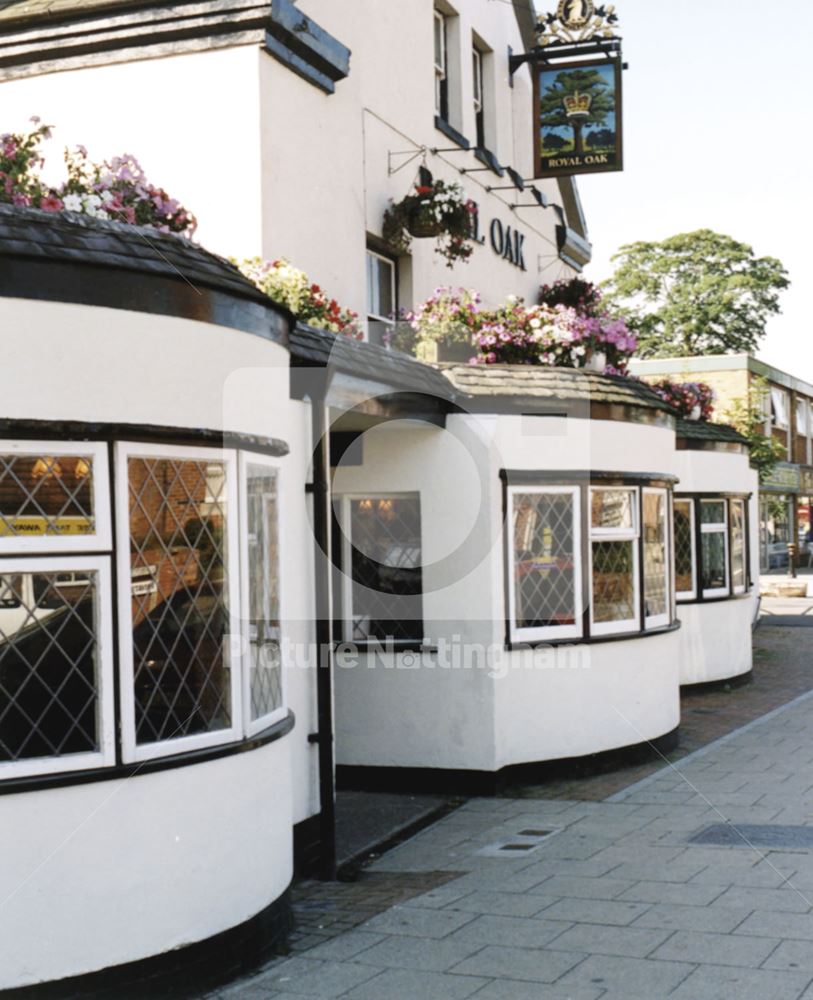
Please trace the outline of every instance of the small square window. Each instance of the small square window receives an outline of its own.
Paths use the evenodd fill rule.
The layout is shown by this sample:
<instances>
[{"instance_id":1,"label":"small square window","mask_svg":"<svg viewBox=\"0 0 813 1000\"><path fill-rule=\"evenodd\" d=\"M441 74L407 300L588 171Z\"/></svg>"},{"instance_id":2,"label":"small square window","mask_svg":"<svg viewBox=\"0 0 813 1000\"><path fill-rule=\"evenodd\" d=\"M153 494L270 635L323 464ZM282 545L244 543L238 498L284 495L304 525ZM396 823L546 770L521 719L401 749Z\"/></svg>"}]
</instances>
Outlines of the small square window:
<instances>
[{"instance_id":1,"label":"small square window","mask_svg":"<svg viewBox=\"0 0 813 1000\"><path fill-rule=\"evenodd\" d=\"M0 442L0 553L31 553L109 550L111 545L106 445L101 444L52 442L6 442Z\"/></svg>"}]
</instances>

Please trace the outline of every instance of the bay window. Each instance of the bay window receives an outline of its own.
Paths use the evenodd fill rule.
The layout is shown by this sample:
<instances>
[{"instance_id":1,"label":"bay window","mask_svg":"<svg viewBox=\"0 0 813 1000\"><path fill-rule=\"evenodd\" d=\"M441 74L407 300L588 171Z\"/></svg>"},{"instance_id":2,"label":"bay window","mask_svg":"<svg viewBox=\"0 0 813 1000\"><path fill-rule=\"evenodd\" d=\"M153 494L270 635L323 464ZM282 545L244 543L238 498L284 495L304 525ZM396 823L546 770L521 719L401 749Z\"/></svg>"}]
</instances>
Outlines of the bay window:
<instances>
[{"instance_id":1,"label":"bay window","mask_svg":"<svg viewBox=\"0 0 813 1000\"><path fill-rule=\"evenodd\" d=\"M284 715L279 588L279 468L271 458L232 449L136 444L29 442L0 442L0 779L113 766L117 761L114 677L119 673L120 761L131 763L229 743L262 731ZM118 641L114 647L112 594L118 595ZM115 552L110 530L115 509Z\"/></svg>"},{"instance_id":2,"label":"bay window","mask_svg":"<svg viewBox=\"0 0 813 1000\"><path fill-rule=\"evenodd\" d=\"M97 767L114 762L113 664L108 467L104 445L34 441L0 442L0 777L18 777Z\"/></svg>"},{"instance_id":3,"label":"bay window","mask_svg":"<svg viewBox=\"0 0 813 1000\"><path fill-rule=\"evenodd\" d=\"M696 550L695 531L694 500L674 498L675 576L676 595L678 600L693 600L697 595L696 563L695 554Z\"/></svg>"},{"instance_id":4,"label":"bay window","mask_svg":"<svg viewBox=\"0 0 813 1000\"><path fill-rule=\"evenodd\" d=\"M579 549L580 521L580 497L578 487L548 487L544 488L510 488L511 505L512 543L509 549L511 587L509 591L510 614L515 636L525 640L534 640L578 638L582 635L582 616L581 561Z\"/></svg>"},{"instance_id":5,"label":"bay window","mask_svg":"<svg viewBox=\"0 0 813 1000\"><path fill-rule=\"evenodd\" d=\"M700 506L701 516L701 583L705 597L727 596L729 586L728 567L728 519L727 504L721 500L701 500Z\"/></svg>"},{"instance_id":6,"label":"bay window","mask_svg":"<svg viewBox=\"0 0 813 1000\"><path fill-rule=\"evenodd\" d=\"M667 625L671 617L671 594L668 552L669 541L668 534L668 495L665 489L643 489L644 604L646 624L653 627Z\"/></svg>"},{"instance_id":7,"label":"bay window","mask_svg":"<svg viewBox=\"0 0 813 1000\"><path fill-rule=\"evenodd\" d=\"M552 485L536 485L533 473L503 473L506 481L521 477L528 485L507 485L507 591L508 635L511 642L556 642L639 634L668 627L672 624L672 548L670 530L671 490L662 485L628 485L621 476L618 485L567 484L567 473L556 482L550 473L540 474Z\"/></svg>"},{"instance_id":8,"label":"bay window","mask_svg":"<svg viewBox=\"0 0 813 1000\"><path fill-rule=\"evenodd\" d=\"M599 487L591 489L591 516L590 539L592 592L591 613L592 632L595 636L636 630L639 626L638 559L638 530L637 490Z\"/></svg>"},{"instance_id":9,"label":"bay window","mask_svg":"<svg viewBox=\"0 0 813 1000\"><path fill-rule=\"evenodd\" d=\"M750 586L748 524L748 496L675 496L673 523L675 543L675 580L677 601L681 603L728 598L746 593Z\"/></svg>"}]
</instances>

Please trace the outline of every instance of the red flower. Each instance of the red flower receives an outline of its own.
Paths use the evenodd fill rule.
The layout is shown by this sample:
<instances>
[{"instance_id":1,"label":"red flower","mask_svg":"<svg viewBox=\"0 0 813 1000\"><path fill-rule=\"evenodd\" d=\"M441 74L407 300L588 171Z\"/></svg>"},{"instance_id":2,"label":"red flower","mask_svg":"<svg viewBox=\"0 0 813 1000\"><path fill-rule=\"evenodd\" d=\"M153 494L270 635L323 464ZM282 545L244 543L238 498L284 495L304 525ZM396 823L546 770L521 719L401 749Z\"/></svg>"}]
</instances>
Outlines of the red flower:
<instances>
[{"instance_id":1,"label":"red flower","mask_svg":"<svg viewBox=\"0 0 813 1000\"><path fill-rule=\"evenodd\" d=\"M58 197L51 195L41 198L39 207L44 210L54 212L60 211L64 208L63 203Z\"/></svg>"}]
</instances>

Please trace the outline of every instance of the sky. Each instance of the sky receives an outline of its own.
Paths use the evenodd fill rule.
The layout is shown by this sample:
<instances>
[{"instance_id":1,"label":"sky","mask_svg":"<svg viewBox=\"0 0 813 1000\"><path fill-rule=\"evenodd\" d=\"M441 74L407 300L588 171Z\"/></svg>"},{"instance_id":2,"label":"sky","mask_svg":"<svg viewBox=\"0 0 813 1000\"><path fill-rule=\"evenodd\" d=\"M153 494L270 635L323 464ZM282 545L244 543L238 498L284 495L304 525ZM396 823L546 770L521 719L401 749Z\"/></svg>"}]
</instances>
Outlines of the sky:
<instances>
[{"instance_id":1,"label":"sky","mask_svg":"<svg viewBox=\"0 0 813 1000\"><path fill-rule=\"evenodd\" d=\"M595 255L585 275L599 281L612 274L611 257L623 243L658 239L707 227L753 246L756 255L779 257L788 271L793 286L781 296L782 315L769 320L766 337L757 353L765 361L813 383L813 311L808 301L811 289L813 206L813 108L810 102L813 74L808 67L813 53L813 0L616 0L628 71L624 73L625 171L577 179ZM553 7L553 0L536 0L539 12Z\"/></svg>"}]
</instances>

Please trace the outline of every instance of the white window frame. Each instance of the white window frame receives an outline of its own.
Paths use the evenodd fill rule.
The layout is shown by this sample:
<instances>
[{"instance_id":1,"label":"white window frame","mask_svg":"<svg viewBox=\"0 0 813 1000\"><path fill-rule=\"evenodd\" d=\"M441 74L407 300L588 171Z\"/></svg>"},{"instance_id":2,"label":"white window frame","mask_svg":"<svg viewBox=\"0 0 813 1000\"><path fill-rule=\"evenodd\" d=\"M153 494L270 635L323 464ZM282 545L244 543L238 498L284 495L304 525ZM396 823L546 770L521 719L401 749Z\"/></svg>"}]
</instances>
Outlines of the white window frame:
<instances>
[{"instance_id":1,"label":"white window frame","mask_svg":"<svg viewBox=\"0 0 813 1000\"><path fill-rule=\"evenodd\" d=\"M67 773L115 765L116 760L115 741L115 719L112 592L110 558L106 556L75 556L71 557L45 557L34 559L0 559L0 574L5 575L57 572L93 572L97 574L97 624L96 637L98 670L97 679L97 727L99 750L94 752L25 759L0 763L0 779L28 777L58 773ZM51 541L59 541L54 535Z\"/></svg>"},{"instance_id":2,"label":"white window frame","mask_svg":"<svg viewBox=\"0 0 813 1000\"><path fill-rule=\"evenodd\" d=\"M636 487L624 486L590 486L588 507L590 590L590 621L591 635L596 637L631 632L640 633L641 571L639 552L640 526L641 517L640 504L640 492ZM593 542L632 542L633 563L634 617L623 621L598 623L594 621ZM632 497L632 528L593 528L592 523L592 495L598 492L628 492Z\"/></svg>"},{"instance_id":3,"label":"white window frame","mask_svg":"<svg viewBox=\"0 0 813 1000\"><path fill-rule=\"evenodd\" d=\"M727 561L731 563L731 578L729 582L732 594L739 595L746 593L748 581L748 566L747 507L745 499L737 498L732 498L729 502L731 509L727 514L729 521L729 543L731 547L731 554ZM743 545L742 549L743 567L743 583L740 587L734 583L733 551L734 531L734 524L733 509L735 505L740 505L742 513L742 537Z\"/></svg>"},{"instance_id":4,"label":"white window frame","mask_svg":"<svg viewBox=\"0 0 813 1000\"><path fill-rule=\"evenodd\" d=\"M442 117L441 84L448 78L448 57L446 40L447 18L441 11L434 9L433 48L435 108L435 113L438 117ZM440 37L440 63L437 58L437 41Z\"/></svg>"},{"instance_id":5,"label":"white window frame","mask_svg":"<svg viewBox=\"0 0 813 1000\"><path fill-rule=\"evenodd\" d=\"M541 485L537 486L509 486L508 491L508 516L506 520L508 562L508 597L509 631L511 641L518 643L576 639L583 639L582 534L581 491L578 486ZM575 601L575 625L546 626L535 628L519 628L517 624L516 589L516 560L514 522L514 496L527 494L542 495L566 495L571 497L573 502L573 528L574 550L573 554Z\"/></svg>"},{"instance_id":6,"label":"white window frame","mask_svg":"<svg viewBox=\"0 0 813 1000\"><path fill-rule=\"evenodd\" d=\"M663 500L664 560L665 603L666 609L662 615L645 616L645 629L653 629L670 625L672 601L672 583L673 572L670 562L671 548L670 544L669 499L669 490L663 488L645 487L642 492L642 503L641 516L642 530L644 521L643 504L643 498L649 495L660 496ZM643 572L644 601L646 602L646 574ZM647 541L644 537L644 546Z\"/></svg>"},{"instance_id":7,"label":"white window frame","mask_svg":"<svg viewBox=\"0 0 813 1000\"><path fill-rule=\"evenodd\" d=\"M354 644L374 643L387 641L374 638L366 639L356 639L353 635L353 618L354 614L353 601L352 532L352 520L351 503L360 500L393 500L418 498L421 512L421 570L425 566L424 551L423 509L420 491L384 491L356 492L335 497L334 504L339 506L340 522L342 528L341 553L342 562L341 581L342 607L342 627L343 641ZM421 595L421 622L424 632L426 623L425 592L422 588ZM424 642L425 636L416 636L406 641ZM422 574L423 587L426 584ZM400 643L405 640L395 640Z\"/></svg>"},{"instance_id":8,"label":"white window frame","mask_svg":"<svg viewBox=\"0 0 813 1000\"><path fill-rule=\"evenodd\" d=\"M242 682L243 716L245 723L245 736L250 737L263 731L287 716L288 708L286 665L282 657L285 648L284 635L283 588L281 582L286 553L283 511L282 484L282 464L277 460L263 454L241 451L238 458L239 470L240 554L240 572L242 661L244 665ZM253 721L251 715L251 663L248 612L250 606L248 560L248 465L268 467L276 472L277 540L278 544L277 567L278 578L280 677L281 703L277 708Z\"/></svg>"},{"instance_id":9,"label":"white window frame","mask_svg":"<svg viewBox=\"0 0 813 1000\"><path fill-rule=\"evenodd\" d=\"M243 734L243 707L242 688L243 660L241 646L242 627L240 609L240 564L241 530L239 512L237 454L235 450L176 445L153 445L134 442L117 442L115 446L115 471L117 523L117 566L119 585L118 608L120 675L120 706L122 725L121 739L123 762L128 763L145 761L239 741ZM198 462L222 462L226 470L226 564L230 633L225 640L224 656L230 680L231 710L231 726L217 731L137 745L135 729L134 666L132 635L133 631L131 602L125 592L131 575L130 553L128 461L132 458L188 460Z\"/></svg>"},{"instance_id":10,"label":"white window frame","mask_svg":"<svg viewBox=\"0 0 813 1000\"><path fill-rule=\"evenodd\" d=\"M790 426L790 400L788 391L780 387L775 386L771 386L770 391L771 423L774 428L781 430L789 430ZM774 411L777 415L777 419L774 421Z\"/></svg>"},{"instance_id":11,"label":"white window frame","mask_svg":"<svg viewBox=\"0 0 813 1000\"><path fill-rule=\"evenodd\" d=\"M391 297L393 304L393 311L397 310L397 266L394 260L367 247L365 258L369 265L370 258L379 261L389 266L391 277ZM392 330L395 326L395 317L386 317L373 311L371 302L372 296L371 276L368 269L367 276L367 299L366 303L367 309L367 339L370 340L370 322L377 322L385 325Z\"/></svg>"},{"instance_id":12,"label":"white window frame","mask_svg":"<svg viewBox=\"0 0 813 1000\"><path fill-rule=\"evenodd\" d=\"M689 514L691 537L691 564L692 586L691 591L678 591L675 583L677 603L697 600L698 593L697 539L696 530L696 500L692 497L683 497L679 495L675 495L673 503L675 508L680 504L689 504ZM677 568L675 554L674 566L675 580ZM676 532L672 529L675 536L675 548L676 546Z\"/></svg>"},{"instance_id":13,"label":"white window frame","mask_svg":"<svg viewBox=\"0 0 813 1000\"><path fill-rule=\"evenodd\" d=\"M73 535L0 536L0 555L110 551L112 544L107 445L102 442L87 442L4 440L0 442L0 454L24 457L62 456L67 455L88 459L92 465L93 475L93 514L95 521L95 531L89 534Z\"/></svg>"},{"instance_id":14,"label":"white window frame","mask_svg":"<svg viewBox=\"0 0 813 1000\"><path fill-rule=\"evenodd\" d=\"M806 397L796 396L796 434L804 438L805 444L805 464L811 464L811 431L813 431L813 412L811 412L811 403ZM801 410L803 416L802 425L800 428L799 415Z\"/></svg>"},{"instance_id":15,"label":"white window frame","mask_svg":"<svg viewBox=\"0 0 813 1000\"><path fill-rule=\"evenodd\" d=\"M473 100L475 116L479 115L484 109L484 85L483 62L483 53L475 43L472 47L473 92Z\"/></svg>"},{"instance_id":16,"label":"white window frame","mask_svg":"<svg viewBox=\"0 0 813 1000\"><path fill-rule=\"evenodd\" d=\"M724 553L725 587L706 589L703 585L703 566L698 567L698 586L703 588L703 598L725 597L730 596L731 590L730 567L730 533L728 503L725 497L700 499L700 522L701 534L709 534L722 533L724 540ZM703 504L718 504L723 507L724 515L724 522L703 523L702 514Z\"/></svg>"}]
</instances>

